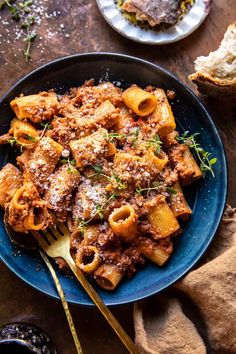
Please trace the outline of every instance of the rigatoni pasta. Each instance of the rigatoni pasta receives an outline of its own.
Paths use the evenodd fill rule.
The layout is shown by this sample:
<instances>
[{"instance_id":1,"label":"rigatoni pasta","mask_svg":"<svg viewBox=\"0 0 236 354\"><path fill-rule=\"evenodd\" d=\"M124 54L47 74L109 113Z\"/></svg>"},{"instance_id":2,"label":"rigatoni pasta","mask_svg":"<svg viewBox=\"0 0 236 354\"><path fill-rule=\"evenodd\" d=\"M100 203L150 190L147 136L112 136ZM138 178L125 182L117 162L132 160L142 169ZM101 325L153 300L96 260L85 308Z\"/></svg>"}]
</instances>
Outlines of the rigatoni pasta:
<instances>
[{"instance_id":1,"label":"rigatoni pasta","mask_svg":"<svg viewBox=\"0 0 236 354\"><path fill-rule=\"evenodd\" d=\"M140 116L147 116L153 112L156 107L157 98L152 94L154 93L147 92L143 90L137 86L131 86L131 87L124 91L122 96L125 104L135 113Z\"/></svg>"},{"instance_id":2,"label":"rigatoni pasta","mask_svg":"<svg viewBox=\"0 0 236 354\"><path fill-rule=\"evenodd\" d=\"M57 95L53 92L41 92L41 93L33 95L21 96L17 98L10 102L11 107L15 113L18 119L28 119L34 122L39 122L51 119L53 115L57 113L58 104Z\"/></svg>"},{"instance_id":3,"label":"rigatoni pasta","mask_svg":"<svg viewBox=\"0 0 236 354\"><path fill-rule=\"evenodd\" d=\"M8 224L14 231L26 233L48 229L52 230L56 223L56 219L66 223L71 233L71 254L78 268L106 290L114 290L125 277L131 277L147 259L159 266L166 264L173 251L173 238L181 233L179 221L185 220L191 216L191 210L184 196L182 187L203 176L202 172L190 151L192 144L179 139L174 116L164 89L149 86L145 89L134 85L123 91L110 83L101 83L96 87L90 79L83 86L71 89L69 93L59 96L53 91L18 97L10 103L17 117L12 120L10 130L0 138L0 144L9 143L19 149L17 160L20 169L9 163L0 170L0 206L6 210L5 218ZM64 263L57 260L62 268Z\"/></svg>"}]
</instances>

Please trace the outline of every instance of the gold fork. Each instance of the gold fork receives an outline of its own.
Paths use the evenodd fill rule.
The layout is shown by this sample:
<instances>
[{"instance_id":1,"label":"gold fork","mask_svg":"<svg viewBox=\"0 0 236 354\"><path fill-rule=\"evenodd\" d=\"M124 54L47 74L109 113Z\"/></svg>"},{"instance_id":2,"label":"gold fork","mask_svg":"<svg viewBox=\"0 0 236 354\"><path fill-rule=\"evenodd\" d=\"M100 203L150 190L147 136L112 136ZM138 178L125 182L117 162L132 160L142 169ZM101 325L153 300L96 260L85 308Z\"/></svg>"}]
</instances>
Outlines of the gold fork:
<instances>
[{"instance_id":1,"label":"gold fork","mask_svg":"<svg viewBox=\"0 0 236 354\"><path fill-rule=\"evenodd\" d=\"M53 258L60 257L64 259L84 289L93 301L100 311L117 334L130 353L135 354L139 353L138 349L125 331L99 296L87 279L81 271L76 265L70 253L70 233L67 227L63 223L57 222L57 228L50 228L45 231L41 231L43 236L38 232L32 231L33 236L35 237L38 242L40 246L45 252L48 256Z\"/></svg>"}]
</instances>

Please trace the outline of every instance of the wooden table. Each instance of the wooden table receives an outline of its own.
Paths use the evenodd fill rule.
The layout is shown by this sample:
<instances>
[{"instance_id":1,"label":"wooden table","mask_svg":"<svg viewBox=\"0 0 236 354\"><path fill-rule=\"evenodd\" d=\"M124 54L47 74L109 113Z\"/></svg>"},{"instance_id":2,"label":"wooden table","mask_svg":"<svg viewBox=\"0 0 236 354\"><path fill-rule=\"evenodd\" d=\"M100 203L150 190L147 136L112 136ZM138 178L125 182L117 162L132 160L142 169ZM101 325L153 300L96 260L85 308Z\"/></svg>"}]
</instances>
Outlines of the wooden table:
<instances>
[{"instance_id":1,"label":"wooden table","mask_svg":"<svg viewBox=\"0 0 236 354\"><path fill-rule=\"evenodd\" d=\"M44 1L52 15L44 19L37 28L38 38L33 45L32 56L32 62L26 63L21 52L22 46L22 40L15 40L15 25L10 19L8 24L3 24L9 20L6 9L0 13L0 64L1 70L0 95L4 94L18 79L44 63L60 57L75 53L104 51L124 53L143 58L158 64L171 71L196 92L196 88L187 78L189 74L193 72L193 60L200 55L204 55L217 48L228 25L234 21L236 16L235 0L215 0L210 14L201 27L186 39L171 45L150 47L132 42L122 37L110 28L98 11L95 0L76 0L72 1L52 0ZM41 294L24 283L8 270L5 265L0 264L0 325L13 321L27 321L39 325L51 335L59 354L74 354L75 350L71 336L67 326L62 307L59 302ZM85 354L121 354L127 352L97 310L71 306L72 312ZM236 128L232 107L221 104L214 100L208 100L204 102L210 111L223 140L229 162L229 187L228 202L236 207L236 156L235 152ZM128 332L133 336L132 306L124 306L112 310Z\"/></svg>"}]
</instances>

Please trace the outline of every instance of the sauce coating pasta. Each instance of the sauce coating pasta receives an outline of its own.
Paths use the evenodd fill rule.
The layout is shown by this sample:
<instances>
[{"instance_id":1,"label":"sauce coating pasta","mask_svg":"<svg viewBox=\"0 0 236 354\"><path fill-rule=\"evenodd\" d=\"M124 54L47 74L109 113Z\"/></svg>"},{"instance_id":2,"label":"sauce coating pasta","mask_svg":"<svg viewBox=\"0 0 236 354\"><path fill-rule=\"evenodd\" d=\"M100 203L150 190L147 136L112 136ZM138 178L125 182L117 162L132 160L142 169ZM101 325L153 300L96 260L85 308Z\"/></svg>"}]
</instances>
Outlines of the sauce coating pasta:
<instances>
[{"instance_id":1,"label":"sauce coating pasta","mask_svg":"<svg viewBox=\"0 0 236 354\"><path fill-rule=\"evenodd\" d=\"M43 230L55 224L55 217L66 223L71 233L71 253L78 267L106 290L113 290L124 277L131 277L147 259L161 266L168 260L173 250L173 238L182 232L178 220L186 220L192 213L183 194L182 186L193 182L203 176L187 145L179 144L174 115L164 90L160 88L148 87L144 89L134 85L124 91L110 83L104 83L94 86L93 80L89 80L80 87L73 89L61 96L51 91L27 96L21 95L10 103L17 117L12 122L9 132L1 139L1 143L13 142L20 148L17 160L20 170L8 163L0 172L0 190L2 194L1 206L8 210L8 224L17 232L29 233L33 230ZM61 268L65 267L65 262L57 258L58 263Z\"/></svg>"}]
</instances>

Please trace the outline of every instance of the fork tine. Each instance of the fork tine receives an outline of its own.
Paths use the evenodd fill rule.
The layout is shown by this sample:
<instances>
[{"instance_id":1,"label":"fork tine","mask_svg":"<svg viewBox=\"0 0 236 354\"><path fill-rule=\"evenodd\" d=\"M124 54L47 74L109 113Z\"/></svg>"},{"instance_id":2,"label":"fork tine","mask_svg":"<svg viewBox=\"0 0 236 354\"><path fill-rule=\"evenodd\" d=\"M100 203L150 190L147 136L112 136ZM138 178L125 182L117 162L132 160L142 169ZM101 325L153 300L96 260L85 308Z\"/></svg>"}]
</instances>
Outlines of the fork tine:
<instances>
[{"instance_id":1,"label":"fork tine","mask_svg":"<svg viewBox=\"0 0 236 354\"><path fill-rule=\"evenodd\" d=\"M42 233L49 243L52 244L56 241L55 240L51 234L51 233L46 230L41 230Z\"/></svg>"},{"instance_id":2,"label":"fork tine","mask_svg":"<svg viewBox=\"0 0 236 354\"><path fill-rule=\"evenodd\" d=\"M47 243L39 233L35 231L31 231L32 234L37 241L41 247L41 248L46 249L49 245Z\"/></svg>"},{"instance_id":3,"label":"fork tine","mask_svg":"<svg viewBox=\"0 0 236 354\"><path fill-rule=\"evenodd\" d=\"M64 223L58 222L57 221L57 225L59 228L63 233L63 234L67 234L69 231L67 227L66 227Z\"/></svg>"},{"instance_id":4,"label":"fork tine","mask_svg":"<svg viewBox=\"0 0 236 354\"><path fill-rule=\"evenodd\" d=\"M51 227L49 228L48 228L55 238L57 238L57 239L61 237L61 236L60 232L55 228Z\"/></svg>"}]
</instances>

